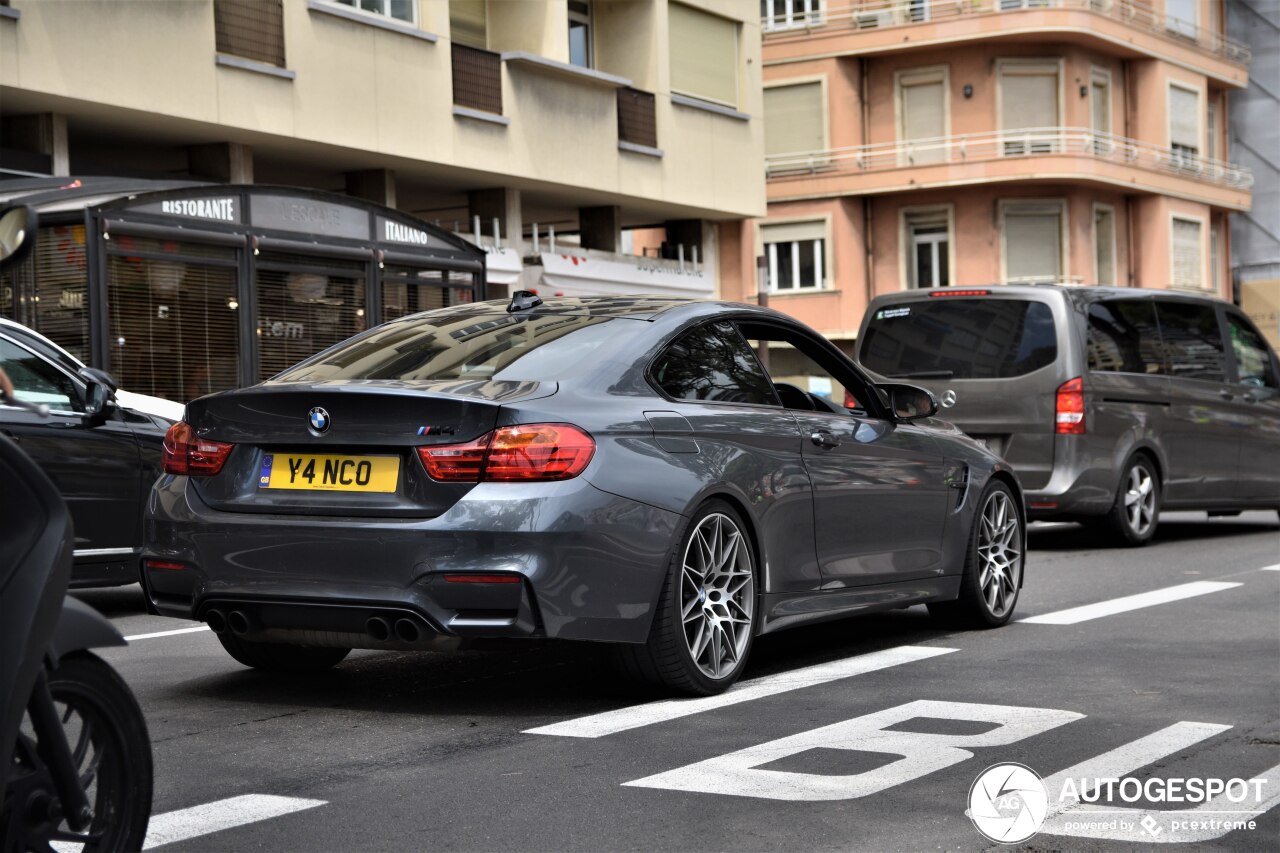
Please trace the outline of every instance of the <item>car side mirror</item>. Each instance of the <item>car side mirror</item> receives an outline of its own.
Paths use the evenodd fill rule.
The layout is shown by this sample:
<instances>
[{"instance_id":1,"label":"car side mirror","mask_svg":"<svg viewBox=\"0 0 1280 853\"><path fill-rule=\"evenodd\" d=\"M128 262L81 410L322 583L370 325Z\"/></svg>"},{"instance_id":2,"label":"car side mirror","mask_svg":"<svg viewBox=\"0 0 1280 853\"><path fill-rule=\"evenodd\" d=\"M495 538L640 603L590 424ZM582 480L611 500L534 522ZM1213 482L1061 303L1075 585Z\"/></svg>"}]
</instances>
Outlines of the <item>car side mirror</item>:
<instances>
[{"instance_id":1,"label":"car side mirror","mask_svg":"<svg viewBox=\"0 0 1280 853\"><path fill-rule=\"evenodd\" d=\"M78 371L78 375L83 379L89 382L99 383L106 386L109 391L113 393L119 389L119 385L109 373L101 369L92 367L85 366Z\"/></svg>"},{"instance_id":2,"label":"car side mirror","mask_svg":"<svg viewBox=\"0 0 1280 853\"><path fill-rule=\"evenodd\" d=\"M894 418L900 421L910 421L930 417L936 414L939 408L938 400L927 390L910 384L884 384L879 387L887 393Z\"/></svg>"},{"instance_id":3,"label":"car side mirror","mask_svg":"<svg viewBox=\"0 0 1280 853\"><path fill-rule=\"evenodd\" d=\"M34 209L25 205L17 205L0 210L0 270L4 270L21 262L32 250L36 241L38 217Z\"/></svg>"},{"instance_id":4,"label":"car side mirror","mask_svg":"<svg viewBox=\"0 0 1280 853\"><path fill-rule=\"evenodd\" d=\"M99 382L91 381L86 383L85 411L90 416L96 416L102 414L112 396L109 387Z\"/></svg>"}]
</instances>

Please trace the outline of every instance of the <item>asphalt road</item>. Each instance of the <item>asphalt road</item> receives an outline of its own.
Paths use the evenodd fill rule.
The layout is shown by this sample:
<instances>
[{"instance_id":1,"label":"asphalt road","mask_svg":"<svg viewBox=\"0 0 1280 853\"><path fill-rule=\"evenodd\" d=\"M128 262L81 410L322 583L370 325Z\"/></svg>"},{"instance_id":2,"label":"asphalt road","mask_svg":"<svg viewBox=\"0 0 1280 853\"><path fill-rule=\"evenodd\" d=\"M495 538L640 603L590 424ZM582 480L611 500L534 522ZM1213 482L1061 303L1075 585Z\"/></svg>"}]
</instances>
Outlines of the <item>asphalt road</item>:
<instances>
[{"instance_id":1,"label":"asphalt road","mask_svg":"<svg viewBox=\"0 0 1280 853\"><path fill-rule=\"evenodd\" d=\"M249 671L230 659L208 630L148 637L103 654L132 685L148 717L157 771L151 841L167 850L902 850L990 848L965 813L974 779L991 764L1019 762L1047 780L1047 823L1021 849L1124 849L1167 841L1230 850L1278 849L1280 840L1280 525L1274 512L1215 520L1185 512L1164 516L1155 543L1140 550L1108 550L1075 525L1033 526L1026 584L1014 618L1047 617L986 632L948 632L933 625L922 607L762 637L754 649L744 685L715 702L658 703L613 680L595 649L571 644L531 644L449 655L358 652L322 677L283 678ZM1193 815L1162 810L1197 806L1121 799L1059 812L1063 770L1070 776L1244 780ZM145 615L137 587L78 592L131 637L192 627L189 623ZM1214 821L1245 821L1245 828L1222 833ZM1002 801L998 811L1008 819L1026 808ZM1244 801L1227 797L1261 777Z\"/></svg>"}]
</instances>

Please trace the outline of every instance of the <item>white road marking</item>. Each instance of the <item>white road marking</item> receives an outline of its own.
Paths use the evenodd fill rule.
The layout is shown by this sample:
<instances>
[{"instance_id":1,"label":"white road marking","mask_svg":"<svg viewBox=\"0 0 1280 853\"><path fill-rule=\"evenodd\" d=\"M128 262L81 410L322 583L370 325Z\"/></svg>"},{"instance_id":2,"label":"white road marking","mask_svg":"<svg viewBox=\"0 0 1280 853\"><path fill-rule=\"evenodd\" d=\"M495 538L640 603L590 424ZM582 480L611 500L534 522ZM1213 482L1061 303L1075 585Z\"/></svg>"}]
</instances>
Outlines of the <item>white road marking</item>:
<instances>
[{"instance_id":1,"label":"white road marking","mask_svg":"<svg viewBox=\"0 0 1280 853\"><path fill-rule=\"evenodd\" d=\"M149 849L280 816L324 805L327 801L258 794L233 797L151 817L143 849Z\"/></svg>"},{"instance_id":2,"label":"white road marking","mask_svg":"<svg viewBox=\"0 0 1280 853\"><path fill-rule=\"evenodd\" d=\"M867 797L970 759L974 754L965 747L1006 746L1082 718L1083 714L1065 710L921 700L804 732L622 784L632 786L788 801L832 801ZM834 749L887 754L901 757L881 767L847 776L764 769L764 765L814 749ZM997 723L996 727L983 733L953 735L895 730L890 727L918 718L927 718Z\"/></svg>"},{"instance_id":3,"label":"white road marking","mask_svg":"<svg viewBox=\"0 0 1280 853\"><path fill-rule=\"evenodd\" d=\"M1258 570L1263 571L1273 571L1280 572L1280 564L1275 564L1277 565L1273 565L1262 567Z\"/></svg>"},{"instance_id":4,"label":"white road marking","mask_svg":"<svg viewBox=\"0 0 1280 853\"><path fill-rule=\"evenodd\" d=\"M902 646L745 681L716 696L659 701L610 711L527 730L523 733L586 738L595 738L794 690L821 684L957 651L953 648L910 646Z\"/></svg>"},{"instance_id":5,"label":"white road marking","mask_svg":"<svg viewBox=\"0 0 1280 853\"><path fill-rule=\"evenodd\" d=\"M1242 584L1231 582L1199 581L1166 588L1017 620L1023 623L1061 625L1071 625L1098 618L1211 593L1240 586Z\"/></svg>"},{"instance_id":6,"label":"white road marking","mask_svg":"<svg viewBox=\"0 0 1280 853\"><path fill-rule=\"evenodd\" d=\"M124 637L125 640L130 642L138 640L177 635L206 631L210 630L208 625L199 625L201 626L150 633L128 636Z\"/></svg>"}]
</instances>

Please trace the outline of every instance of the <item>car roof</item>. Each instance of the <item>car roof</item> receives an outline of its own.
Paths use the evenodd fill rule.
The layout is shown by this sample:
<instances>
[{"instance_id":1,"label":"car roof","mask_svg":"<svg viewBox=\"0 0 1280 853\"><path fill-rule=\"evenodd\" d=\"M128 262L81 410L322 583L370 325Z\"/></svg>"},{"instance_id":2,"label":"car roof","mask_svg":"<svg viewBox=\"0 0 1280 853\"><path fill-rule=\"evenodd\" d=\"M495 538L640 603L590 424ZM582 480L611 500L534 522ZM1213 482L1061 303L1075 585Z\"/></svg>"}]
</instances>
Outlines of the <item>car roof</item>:
<instances>
[{"instance_id":1,"label":"car roof","mask_svg":"<svg viewBox=\"0 0 1280 853\"><path fill-rule=\"evenodd\" d=\"M552 314L620 318L651 321L663 315L675 312L701 315L709 315L728 311L757 313L762 316L780 317L777 313L748 303L714 301L680 297L646 296L585 296L581 297L545 297L539 305L511 313L530 316ZM466 317L508 313L509 300L490 300L484 302L470 303L409 315L391 322L402 322L426 315Z\"/></svg>"},{"instance_id":2,"label":"car roof","mask_svg":"<svg viewBox=\"0 0 1280 853\"><path fill-rule=\"evenodd\" d=\"M1106 286L1049 284L991 284L955 286L948 288L925 288L880 295L874 298L873 303L908 300L913 301L936 298L932 295L944 293L957 298L964 298L962 294L977 291L987 291L981 295L1003 296L1034 296L1054 292L1081 303L1107 297L1145 298L1169 298L1196 301L1226 302L1212 293L1196 293L1162 289Z\"/></svg>"}]
</instances>

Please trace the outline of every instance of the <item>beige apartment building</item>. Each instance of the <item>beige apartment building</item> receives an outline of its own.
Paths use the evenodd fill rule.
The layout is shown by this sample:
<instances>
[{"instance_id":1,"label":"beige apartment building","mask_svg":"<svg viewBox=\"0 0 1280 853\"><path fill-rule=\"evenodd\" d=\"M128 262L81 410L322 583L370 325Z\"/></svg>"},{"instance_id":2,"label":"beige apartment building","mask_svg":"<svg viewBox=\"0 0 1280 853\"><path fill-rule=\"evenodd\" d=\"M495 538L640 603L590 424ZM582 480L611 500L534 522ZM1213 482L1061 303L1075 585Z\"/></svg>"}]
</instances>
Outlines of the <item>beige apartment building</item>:
<instances>
[{"instance_id":1,"label":"beige apartment building","mask_svg":"<svg viewBox=\"0 0 1280 853\"><path fill-rule=\"evenodd\" d=\"M327 337L359 330L366 307L393 303L376 270L388 241L429 241L422 224L458 234L485 249L487 295L500 297L519 285L559 294L648 292L711 298L719 289L720 224L764 215L761 35L755 4L732 0L122 0L0 0L0 199L39 191L52 232L37 247L34 273L0 286L0 312L40 327L87 329L76 342L77 353L110 366L115 339L106 340L115 292L136 300L147 275L117 281L112 263L96 266L94 253L103 254L106 220L90 208L148 191L148 185L116 185L115 195L95 195L95 176L156 181L168 192L190 186L197 196L130 208L149 227L185 222L184 237L158 237L161 246L180 243L189 265L205 253L194 224L231 232L216 238L235 249L218 263L240 264L247 279L214 300L223 306L289 306L304 292L310 304L338 303L349 316ZM265 222L291 241L309 228L317 238L307 252L324 254L327 234L353 267L340 276L317 268L308 281L281 297L282 279L253 274ZM85 178L61 205L40 176ZM164 304L143 309L153 336L178 313ZM354 224L368 209L390 230L368 235ZM248 342L278 321L265 315L241 330ZM298 201L299 190L336 194L374 207L347 207L329 194ZM294 195L262 197L266 186L286 187ZM437 276L441 299L461 290ZM220 195L195 186L199 181L229 188ZM192 212L225 211L226 221ZM257 380L242 365L238 382Z\"/></svg>"},{"instance_id":2,"label":"beige apartment building","mask_svg":"<svg viewBox=\"0 0 1280 853\"><path fill-rule=\"evenodd\" d=\"M1228 215L1249 209L1251 174L1226 162L1226 97L1247 85L1249 50L1226 38L1221 0L905 0L864 0L847 5L815 0L762 0L768 216L722 243L721 250L744 286L729 298L753 298L756 260L763 256L771 305L820 328L849 349L868 301L876 295L912 288L1027 282L1058 282L1204 291L1230 298Z\"/></svg>"}]
</instances>

